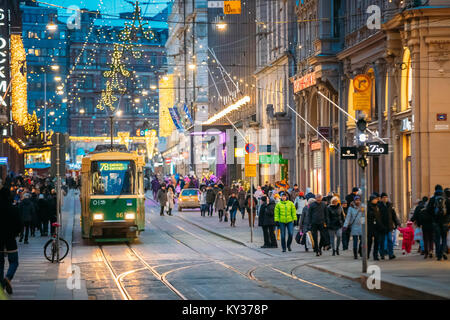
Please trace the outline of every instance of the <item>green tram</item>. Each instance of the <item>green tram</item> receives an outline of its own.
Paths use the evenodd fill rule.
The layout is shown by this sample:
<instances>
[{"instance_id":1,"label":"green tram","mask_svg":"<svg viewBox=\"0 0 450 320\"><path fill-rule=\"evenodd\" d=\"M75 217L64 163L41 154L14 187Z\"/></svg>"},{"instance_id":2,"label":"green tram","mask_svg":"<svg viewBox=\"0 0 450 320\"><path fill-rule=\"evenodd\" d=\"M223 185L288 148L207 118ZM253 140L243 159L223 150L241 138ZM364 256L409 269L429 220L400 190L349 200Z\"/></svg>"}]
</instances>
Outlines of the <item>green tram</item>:
<instances>
[{"instance_id":1,"label":"green tram","mask_svg":"<svg viewBox=\"0 0 450 320\"><path fill-rule=\"evenodd\" d=\"M104 146L98 146L95 151L90 153L82 159L82 184L80 196L81 206L81 217L82 237L100 242L121 241L131 241L139 236L145 227L145 200L143 172L145 163L143 157L127 151L126 148L112 149L105 150Z\"/></svg>"}]
</instances>

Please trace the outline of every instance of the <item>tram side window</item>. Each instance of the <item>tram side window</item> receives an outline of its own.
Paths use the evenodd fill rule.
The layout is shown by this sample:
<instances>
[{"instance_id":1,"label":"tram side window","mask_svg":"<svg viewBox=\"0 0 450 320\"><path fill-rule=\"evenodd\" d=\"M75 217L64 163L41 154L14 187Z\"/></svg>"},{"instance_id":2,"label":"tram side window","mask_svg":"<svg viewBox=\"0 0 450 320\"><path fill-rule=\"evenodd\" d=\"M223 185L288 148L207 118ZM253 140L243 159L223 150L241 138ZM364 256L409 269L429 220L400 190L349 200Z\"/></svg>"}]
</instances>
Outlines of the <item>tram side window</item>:
<instances>
[{"instance_id":1,"label":"tram side window","mask_svg":"<svg viewBox=\"0 0 450 320\"><path fill-rule=\"evenodd\" d=\"M135 173L135 167L133 162L127 161L94 161L91 166L92 184L92 195L126 195L135 194L135 185L134 181Z\"/></svg>"}]
</instances>

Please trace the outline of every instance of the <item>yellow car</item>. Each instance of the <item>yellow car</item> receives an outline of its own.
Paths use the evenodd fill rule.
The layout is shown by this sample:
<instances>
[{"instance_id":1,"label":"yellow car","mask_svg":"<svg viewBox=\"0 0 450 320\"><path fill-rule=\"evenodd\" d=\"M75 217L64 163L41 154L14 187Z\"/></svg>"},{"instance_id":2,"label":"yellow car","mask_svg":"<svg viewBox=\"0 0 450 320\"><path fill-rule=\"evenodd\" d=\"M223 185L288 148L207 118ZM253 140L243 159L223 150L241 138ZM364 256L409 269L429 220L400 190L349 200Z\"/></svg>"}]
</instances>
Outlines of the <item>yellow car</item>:
<instances>
[{"instance_id":1,"label":"yellow car","mask_svg":"<svg viewBox=\"0 0 450 320\"><path fill-rule=\"evenodd\" d=\"M178 211L182 212L182 209L189 208L200 208L199 191L199 189L183 189L180 194L178 200Z\"/></svg>"}]
</instances>

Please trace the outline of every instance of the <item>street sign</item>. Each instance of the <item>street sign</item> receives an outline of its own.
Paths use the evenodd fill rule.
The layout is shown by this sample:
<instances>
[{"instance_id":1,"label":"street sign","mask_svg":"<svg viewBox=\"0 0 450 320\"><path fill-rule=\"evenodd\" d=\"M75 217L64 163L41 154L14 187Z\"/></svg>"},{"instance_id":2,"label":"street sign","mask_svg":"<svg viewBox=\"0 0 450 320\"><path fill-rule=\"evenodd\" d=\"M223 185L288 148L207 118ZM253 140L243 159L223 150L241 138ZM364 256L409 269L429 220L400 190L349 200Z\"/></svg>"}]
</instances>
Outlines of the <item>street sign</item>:
<instances>
[{"instance_id":1,"label":"street sign","mask_svg":"<svg viewBox=\"0 0 450 320\"><path fill-rule=\"evenodd\" d=\"M376 142L371 142L367 144L368 148L368 155L371 156L375 156L383 154L388 154L389 152L389 145L387 144L383 144Z\"/></svg>"},{"instance_id":2,"label":"street sign","mask_svg":"<svg viewBox=\"0 0 450 320\"><path fill-rule=\"evenodd\" d=\"M237 1L224 1L224 14L241 14L241 1L239 0Z\"/></svg>"},{"instance_id":3,"label":"street sign","mask_svg":"<svg viewBox=\"0 0 450 320\"><path fill-rule=\"evenodd\" d=\"M256 165L245 165L245 176L248 177L256 177L257 169L256 170Z\"/></svg>"},{"instance_id":4,"label":"street sign","mask_svg":"<svg viewBox=\"0 0 450 320\"><path fill-rule=\"evenodd\" d=\"M370 112L371 102L371 91L372 86L371 83L371 79L368 75L364 74L356 75L353 81L354 90L353 101L353 106L354 110L358 110L363 111L367 114L371 113Z\"/></svg>"},{"instance_id":5,"label":"street sign","mask_svg":"<svg viewBox=\"0 0 450 320\"><path fill-rule=\"evenodd\" d=\"M250 143L248 143L247 145L246 143L245 150L248 153L255 153L256 151L256 146L254 144Z\"/></svg>"},{"instance_id":6,"label":"street sign","mask_svg":"<svg viewBox=\"0 0 450 320\"><path fill-rule=\"evenodd\" d=\"M258 164L258 155L255 153L245 154L245 164L248 165L254 165Z\"/></svg>"},{"instance_id":7,"label":"street sign","mask_svg":"<svg viewBox=\"0 0 450 320\"><path fill-rule=\"evenodd\" d=\"M358 154L357 152L357 148L355 147L341 147L341 159L344 160L357 159Z\"/></svg>"},{"instance_id":8,"label":"street sign","mask_svg":"<svg viewBox=\"0 0 450 320\"><path fill-rule=\"evenodd\" d=\"M437 121L447 121L447 113L438 113L437 116Z\"/></svg>"},{"instance_id":9,"label":"street sign","mask_svg":"<svg viewBox=\"0 0 450 320\"><path fill-rule=\"evenodd\" d=\"M249 153L245 155L245 176L248 177L256 177L257 168L258 158L256 153Z\"/></svg>"}]
</instances>

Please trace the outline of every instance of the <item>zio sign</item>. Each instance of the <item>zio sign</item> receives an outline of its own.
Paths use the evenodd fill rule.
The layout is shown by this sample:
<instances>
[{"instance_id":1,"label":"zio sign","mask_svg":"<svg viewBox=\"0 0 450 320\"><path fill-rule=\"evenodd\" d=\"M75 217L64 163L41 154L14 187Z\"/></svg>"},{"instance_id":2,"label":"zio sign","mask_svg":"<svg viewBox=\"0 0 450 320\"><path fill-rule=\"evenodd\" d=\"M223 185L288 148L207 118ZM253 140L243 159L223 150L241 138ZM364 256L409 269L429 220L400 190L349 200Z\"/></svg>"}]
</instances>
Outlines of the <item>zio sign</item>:
<instances>
[{"instance_id":1,"label":"zio sign","mask_svg":"<svg viewBox=\"0 0 450 320\"><path fill-rule=\"evenodd\" d=\"M376 156L377 155L388 154L389 152L389 146L388 144L372 143L368 143L368 155L372 155Z\"/></svg>"}]
</instances>

